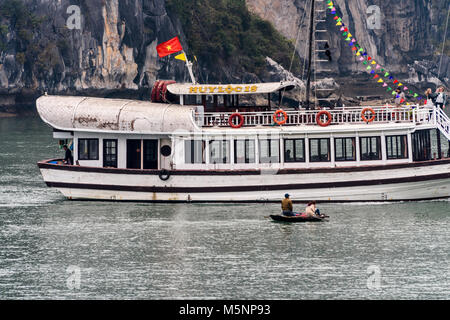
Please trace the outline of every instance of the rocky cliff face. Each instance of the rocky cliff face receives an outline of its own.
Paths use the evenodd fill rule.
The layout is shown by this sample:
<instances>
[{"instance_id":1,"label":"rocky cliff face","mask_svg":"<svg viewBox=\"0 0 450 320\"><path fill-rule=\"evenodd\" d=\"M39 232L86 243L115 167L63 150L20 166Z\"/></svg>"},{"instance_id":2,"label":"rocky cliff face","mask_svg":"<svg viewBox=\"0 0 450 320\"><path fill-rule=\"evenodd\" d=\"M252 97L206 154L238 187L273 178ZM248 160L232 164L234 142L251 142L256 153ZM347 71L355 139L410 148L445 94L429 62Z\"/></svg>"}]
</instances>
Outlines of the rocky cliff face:
<instances>
[{"instance_id":1,"label":"rocky cliff face","mask_svg":"<svg viewBox=\"0 0 450 320\"><path fill-rule=\"evenodd\" d=\"M165 8L165 0L96 0L76 1L81 16L77 27L77 11L71 11L70 7L75 1L63 0L56 1L50 0L6 0L1 3L15 2L13 7L0 13L0 22L3 27L1 35L3 47L0 56L0 87L3 93L14 93L26 88L36 90L54 92L74 92L102 90L135 90L152 84L157 77L175 77L183 80L185 71L182 62L166 59L158 59L156 51L157 43L167 40L176 35L183 34L181 29L169 16ZM34 26L22 26L35 19L41 20ZM26 20L18 25L19 19ZM25 32L29 34L25 40ZM19 9L20 3L25 4Z\"/></svg>"},{"instance_id":2,"label":"rocky cliff face","mask_svg":"<svg viewBox=\"0 0 450 320\"><path fill-rule=\"evenodd\" d=\"M438 76L439 64L441 71L439 77L443 83L449 85L450 71L448 57L444 56L442 66L437 53L442 47L448 8L450 4L450 0L399 0L395 1L377 0L333 0L337 11L358 41L374 58L393 72L398 73L412 81L417 80L439 83ZM282 34L295 41L298 35L298 42L297 51L300 56L305 57L304 45L307 41L308 33L308 18L311 0L246 0L248 7L262 18L271 21ZM327 69L335 70L333 76L340 77L363 71L360 64L348 48L329 13L317 13L317 18L326 17L326 22L317 24L317 29L328 30L319 38L329 40L330 50L332 54L333 62L327 64ZM326 9L325 2L316 2L316 9ZM374 24L374 19L379 14L379 25ZM378 6L379 12L374 6Z\"/></svg>"},{"instance_id":3,"label":"rocky cliff face","mask_svg":"<svg viewBox=\"0 0 450 320\"><path fill-rule=\"evenodd\" d=\"M169 58L157 58L156 45L173 37L179 35L184 48L188 50L189 33L186 37L180 21L175 13L168 11L166 0L0 0L0 95L0 104L10 104L29 94L33 96L44 92L55 93L104 95L111 93L127 94L135 98L146 98L155 79L174 79L178 81L189 81L189 76L183 62ZM450 59L446 56L441 65L437 53L440 49L447 10L450 0L398 0L394 2L382 0L333 0L339 12L361 44L370 54L393 72L397 72L410 81L427 81L448 83L450 76ZM307 33L306 0L245 0L249 9L264 19L272 22L276 29L294 42L298 34L297 51L300 57L304 58ZM355 73L363 73L361 67L343 41L332 20L328 19L318 27L329 31L322 36L328 39L333 59L327 69L334 70L325 76L354 78ZM231 65L218 67L209 73L216 75L214 81L227 81L231 79L251 79L255 81L276 80L283 77L283 72L276 74L273 59L266 59L269 78L247 73L241 68ZM367 19L372 13L368 12L369 5L378 5L381 10L381 28L369 29ZM75 11L69 9L74 4L80 9L79 28ZM10 99L10 95L15 95L17 99ZM319 2L316 6L325 6ZM299 78L301 74L293 74ZM441 70L438 77L439 65Z\"/></svg>"}]
</instances>

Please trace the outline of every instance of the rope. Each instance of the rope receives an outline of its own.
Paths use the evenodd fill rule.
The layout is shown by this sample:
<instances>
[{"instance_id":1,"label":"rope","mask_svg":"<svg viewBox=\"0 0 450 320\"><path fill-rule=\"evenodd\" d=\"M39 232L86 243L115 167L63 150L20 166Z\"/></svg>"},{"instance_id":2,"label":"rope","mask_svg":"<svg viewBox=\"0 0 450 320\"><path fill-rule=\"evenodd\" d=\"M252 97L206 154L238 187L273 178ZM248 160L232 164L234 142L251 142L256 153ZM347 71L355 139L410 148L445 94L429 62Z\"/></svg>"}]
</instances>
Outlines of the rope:
<instances>
[{"instance_id":1,"label":"rope","mask_svg":"<svg viewBox=\"0 0 450 320\"><path fill-rule=\"evenodd\" d=\"M448 27L448 23L450 12L450 6L449 6L447 18L445 31L443 43L441 56L440 61L440 63L438 73L438 78L439 78L441 70L443 57L445 46L446 38Z\"/></svg>"},{"instance_id":2,"label":"rope","mask_svg":"<svg viewBox=\"0 0 450 320\"><path fill-rule=\"evenodd\" d=\"M302 17L300 21L299 27L297 33L296 39L293 51L291 58L290 65L288 71L290 74L292 69L294 58L295 60L295 55L297 51L297 47L300 35L300 31L302 30L302 26L305 18L306 16L307 9L306 7ZM280 109L284 98L284 97L286 90L284 87L282 94L282 95L279 108L280 106ZM306 64L306 60L305 58L302 73L302 82L303 80L304 75L304 71ZM305 46L305 56L306 54L306 50L307 46Z\"/></svg>"}]
</instances>

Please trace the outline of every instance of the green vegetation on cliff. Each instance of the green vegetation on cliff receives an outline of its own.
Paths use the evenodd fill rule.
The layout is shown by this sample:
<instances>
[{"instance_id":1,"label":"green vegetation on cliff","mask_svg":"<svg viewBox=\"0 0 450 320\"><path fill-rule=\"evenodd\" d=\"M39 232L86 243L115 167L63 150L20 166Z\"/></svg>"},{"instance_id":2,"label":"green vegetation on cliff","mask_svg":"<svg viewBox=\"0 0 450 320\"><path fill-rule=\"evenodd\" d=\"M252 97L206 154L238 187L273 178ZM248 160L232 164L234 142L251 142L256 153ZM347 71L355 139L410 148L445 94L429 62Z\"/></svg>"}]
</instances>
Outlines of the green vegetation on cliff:
<instances>
[{"instance_id":1,"label":"green vegetation on cliff","mask_svg":"<svg viewBox=\"0 0 450 320\"><path fill-rule=\"evenodd\" d=\"M248 72L261 76L264 72L266 55L270 57L288 69L290 65L294 47L291 41L285 38L269 23L249 11L244 0L167 0L167 8L169 12L175 13L180 20L189 45L190 53L197 56L200 62L209 69L217 69L217 66L226 66L233 65L244 68ZM299 72L300 62L296 54L291 71Z\"/></svg>"}]
</instances>

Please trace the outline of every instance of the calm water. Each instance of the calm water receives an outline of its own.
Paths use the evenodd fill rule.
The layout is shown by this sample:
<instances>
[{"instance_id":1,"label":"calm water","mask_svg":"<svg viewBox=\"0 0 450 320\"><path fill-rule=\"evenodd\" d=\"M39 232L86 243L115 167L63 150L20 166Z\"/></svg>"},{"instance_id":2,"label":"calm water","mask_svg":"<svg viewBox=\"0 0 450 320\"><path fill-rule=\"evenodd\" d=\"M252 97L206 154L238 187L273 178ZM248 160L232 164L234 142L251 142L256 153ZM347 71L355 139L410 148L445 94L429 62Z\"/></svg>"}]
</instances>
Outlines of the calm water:
<instances>
[{"instance_id":1,"label":"calm water","mask_svg":"<svg viewBox=\"0 0 450 320\"><path fill-rule=\"evenodd\" d=\"M0 299L204 299L355 299L450 299L450 203L446 201L388 204L320 205L321 210L332 216L329 222L291 225L271 222L263 216L279 211L279 205L133 204L67 201L56 191L46 187L36 166L36 161L63 154L57 148L50 129L36 118L0 119Z\"/></svg>"}]
</instances>

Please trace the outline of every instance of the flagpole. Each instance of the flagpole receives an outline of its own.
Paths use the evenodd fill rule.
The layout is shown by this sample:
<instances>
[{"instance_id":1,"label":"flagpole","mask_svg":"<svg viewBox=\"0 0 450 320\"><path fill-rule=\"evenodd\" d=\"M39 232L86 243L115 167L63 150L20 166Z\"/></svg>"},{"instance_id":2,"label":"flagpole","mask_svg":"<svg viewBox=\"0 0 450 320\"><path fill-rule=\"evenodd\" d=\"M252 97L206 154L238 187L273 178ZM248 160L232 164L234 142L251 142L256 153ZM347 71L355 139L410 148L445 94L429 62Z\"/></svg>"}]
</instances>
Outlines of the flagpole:
<instances>
[{"instance_id":1,"label":"flagpole","mask_svg":"<svg viewBox=\"0 0 450 320\"><path fill-rule=\"evenodd\" d=\"M192 68L193 65L192 62L189 61L186 54L184 50L182 51L185 57L186 66L187 66L190 76L191 80L193 84L197 84L197 83L194 76Z\"/></svg>"}]
</instances>

